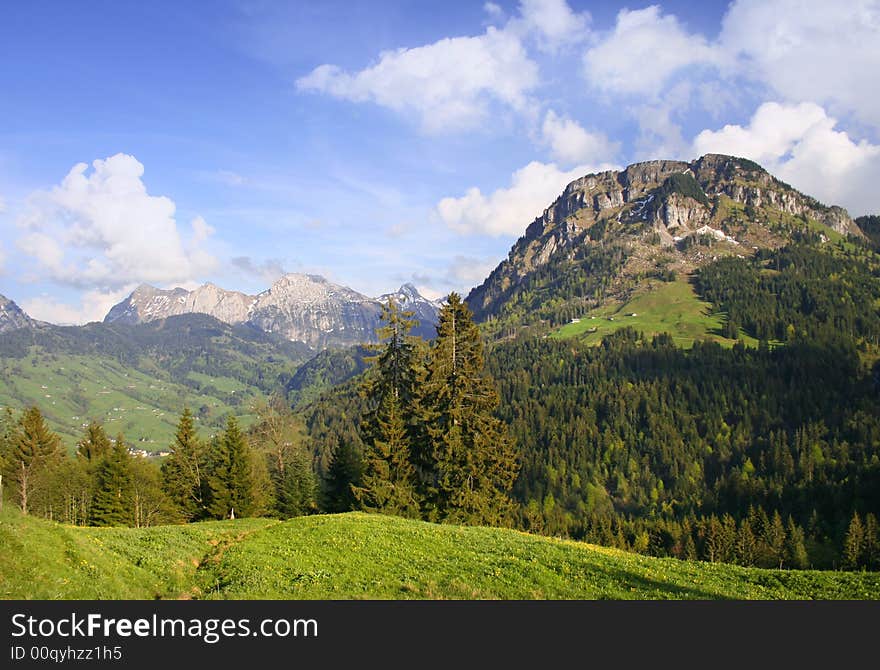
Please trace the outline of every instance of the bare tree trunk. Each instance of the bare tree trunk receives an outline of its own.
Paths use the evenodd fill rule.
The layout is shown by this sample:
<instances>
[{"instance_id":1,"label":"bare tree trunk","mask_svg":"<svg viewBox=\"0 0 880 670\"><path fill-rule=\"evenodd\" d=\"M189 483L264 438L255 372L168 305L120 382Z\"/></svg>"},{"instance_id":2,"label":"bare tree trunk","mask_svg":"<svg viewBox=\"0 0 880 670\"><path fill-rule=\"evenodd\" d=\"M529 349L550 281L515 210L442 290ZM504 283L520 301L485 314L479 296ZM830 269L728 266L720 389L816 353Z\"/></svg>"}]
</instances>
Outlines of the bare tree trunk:
<instances>
[{"instance_id":1,"label":"bare tree trunk","mask_svg":"<svg viewBox=\"0 0 880 670\"><path fill-rule=\"evenodd\" d=\"M28 515L28 472L23 460L20 463L19 486L19 490L20 506L23 513Z\"/></svg>"}]
</instances>

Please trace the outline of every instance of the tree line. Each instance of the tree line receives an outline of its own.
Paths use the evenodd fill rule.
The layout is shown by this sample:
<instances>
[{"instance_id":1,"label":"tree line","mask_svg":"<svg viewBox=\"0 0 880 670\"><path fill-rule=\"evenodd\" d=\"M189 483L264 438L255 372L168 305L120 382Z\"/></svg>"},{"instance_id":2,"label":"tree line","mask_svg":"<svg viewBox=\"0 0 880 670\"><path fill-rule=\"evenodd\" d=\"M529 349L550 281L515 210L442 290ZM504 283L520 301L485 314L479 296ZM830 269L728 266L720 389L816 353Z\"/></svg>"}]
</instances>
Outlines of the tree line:
<instances>
[{"instance_id":1,"label":"tree line","mask_svg":"<svg viewBox=\"0 0 880 670\"><path fill-rule=\"evenodd\" d=\"M15 503L22 512L76 525L143 527L159 524L264 515L286 517L317 511L317 483L310 456L304 449L300 423L285 404L276 399L257 405L258 421L246 432L231 415L223 431L206 440L198 435L190 409L182 412L169 456L159 465L156 460L133 455L122 433L111 439L98 421L91 421L85 428L72 456L62 448L60 438L49 429L38 407L29 407L16 419L9 408L4 412L0 442L0 469L4 500Z\"/></svg>"}]
</instances>

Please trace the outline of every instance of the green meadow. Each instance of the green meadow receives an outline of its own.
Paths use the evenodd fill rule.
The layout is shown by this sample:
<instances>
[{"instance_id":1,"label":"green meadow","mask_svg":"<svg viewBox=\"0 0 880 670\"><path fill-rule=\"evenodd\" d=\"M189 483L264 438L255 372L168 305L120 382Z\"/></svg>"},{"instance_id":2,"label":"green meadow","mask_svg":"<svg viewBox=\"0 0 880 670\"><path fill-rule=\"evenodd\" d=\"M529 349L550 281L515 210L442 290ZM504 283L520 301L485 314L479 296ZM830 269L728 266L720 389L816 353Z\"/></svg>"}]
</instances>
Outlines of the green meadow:
<instances>
[{"instance_id":1,"label":"green meadow","mask_svg":"<svg viewBox=\"0 0 880 670\"><path fill-rule=\"evenodd\" d=\"M444 525L362 513L302 517L286 521L251 519L147 528L85 528L65 526L7 511L0 515L0 597L7 599L152 599L156 598L215 599L880 599L880 573L771 570L649 557L577 542L543 537L505 529Z\"/></svg>"}]
</instances>

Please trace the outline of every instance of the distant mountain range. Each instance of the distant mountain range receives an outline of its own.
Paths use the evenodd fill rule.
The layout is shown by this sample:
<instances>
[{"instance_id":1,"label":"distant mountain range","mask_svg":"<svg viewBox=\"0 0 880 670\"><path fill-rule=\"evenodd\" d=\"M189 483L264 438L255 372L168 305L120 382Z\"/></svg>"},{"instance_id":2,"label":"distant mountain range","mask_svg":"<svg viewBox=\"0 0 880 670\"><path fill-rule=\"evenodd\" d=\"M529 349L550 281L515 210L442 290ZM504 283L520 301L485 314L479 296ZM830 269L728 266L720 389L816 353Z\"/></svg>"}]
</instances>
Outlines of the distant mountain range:
<instances>
[{"instance_id":1,"label":"distant mountain range","mask_svg":"<svg viewBox=\"0 0 880 670\"><path fill-rule=\"evenodd\" d=\"M281 277L267 290L254 296L224 289L209 283L190 291L180 288L165 290L143 284L123 301L112 308L104 319L104 323L140 324L181 314L196 313L208 314L227 324L249 324L265 332L279 335L289 340L302 342L317 350L333 347L345 347L375 341L382 305L392 296L403 309L414 311L420 323L416 333L428 337L433 336L440 303L423 297L412 284L404 284L397 292L371 298L346 287L333 283L318 275L290 273Z\"/></svg>"}]
</instances>

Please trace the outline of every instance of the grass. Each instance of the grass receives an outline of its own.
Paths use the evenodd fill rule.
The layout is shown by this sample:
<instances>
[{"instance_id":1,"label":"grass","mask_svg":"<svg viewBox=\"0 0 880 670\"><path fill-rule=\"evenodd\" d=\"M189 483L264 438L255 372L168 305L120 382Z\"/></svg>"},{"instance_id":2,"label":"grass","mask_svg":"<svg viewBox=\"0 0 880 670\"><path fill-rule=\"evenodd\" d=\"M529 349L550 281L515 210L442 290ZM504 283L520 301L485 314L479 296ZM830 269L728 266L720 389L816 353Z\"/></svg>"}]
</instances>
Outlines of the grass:
<instances>
[{"instance_id":1,"label":"grass","mask_svg":"<svg viewBox=\"0 0 880 670\"><path fill-rule=\"evenodd\" d=\"M590 312L577 323L569 323L557 330L552 336L557 338L580 337L587 343L599 344L604 337L624 327L631 327L650 336L661 333L669 333L677 344L683 347L691 347L695 341L707 339L717 341L726 346L733 346L735 341L721 336L725 318L724 312L714 311L710 303L700 300L690 282L684 278L671 282L650 282L644 289L626 303L606 305ZM757 347L758 341L740 331L740 339L748 346Z\"/></svg>"},{"instance_id":2,"label":"grass","mask_svg":"<svg viewBox=\"0 0 880 670\"><path fill-rule=\"evenodd\" d=\"M206 393L124 365L113 358L91 355L50 354L36 349L30 356L18 359L0 357L0 407L9 406L16 410L32 405L38 406L45 416L51 429L58 433L70 450L81 437L83 424L94 418L101 421L110 436L122 432L130 444L151 451L164 450L172 441L179 415L185 405L197 412L200 407L207 407L203 428L217 428L227 413L235 413L246 426L254 418L245 414L248 402L234 408L218 395L236 392L247 398L253 395L253 390L233 379L191 373L190 377L205 387Z\"/></svg>"},{"instance_id":3,"label":"grass","mask_svg":"<svg viewBox=\"0 0 880 670\"><path fill-rule=\"evenodd\" d=\"M652 558L577 542L534 536L511 530L442 525L360 513L306 517L285 521L243 520L141 529L85 529L64 526L7 512L0 517L0 598L55 598L398 599L880 599L880 573L763 570L725 565Z\"/></svg>"}]
</instances>

